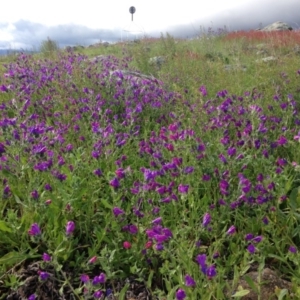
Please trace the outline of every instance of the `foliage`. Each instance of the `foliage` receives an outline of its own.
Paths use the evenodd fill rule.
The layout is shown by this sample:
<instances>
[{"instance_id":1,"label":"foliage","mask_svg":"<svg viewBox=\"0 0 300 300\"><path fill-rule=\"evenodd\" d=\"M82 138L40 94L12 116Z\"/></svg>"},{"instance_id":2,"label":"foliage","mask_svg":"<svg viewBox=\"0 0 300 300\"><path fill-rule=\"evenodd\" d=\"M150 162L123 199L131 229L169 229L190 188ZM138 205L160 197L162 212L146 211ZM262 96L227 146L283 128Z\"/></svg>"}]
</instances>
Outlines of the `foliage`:
<instances>
[{"instance_id":1,"label":"foliage","mask_svg":"<svg viewBox=\"0 0 300 300\"><path fill-rule=\"evenodd\" d=\"M299 132L300 70L296 69L297 54L289 44L289 55L282 55L281 48L270 44L268 49L279 58L274 64L257 63L256 45L253 39L232 39L230 33L207 37L203 39L175 41L170 35L157 40L146 39L135 45L117 44L107 48L87 49L83 53L59 52L50 59L22 54L3 65L3 75L0 82L0 170L1 174L0 229L0 280L5 284L0 288L2 295L22 290L26 298L35 295L41 297L46 289L72 294L79 299L100 298L102 292L124 295L127 285L122 290L116 286L131 276L145 284L154 296L171 299L225 299L226 289L238 297L247 292L228 285L230 280L236 281L256 264L261 271L264 266L270 266L292 281L295 296L300 282L299 263L300 224L299 213L299 187L300 171ZM151 56L170 56L158 71L147 62ZM48 38L43 44L43 53L57 51L57 44ZM140 67L158 78L139 76ZM24 284L26 278L35 278L35 285ZM224 67L229 63L238 67L229 70ZM261 289L250 283L259 294ZM93 60L95 54L104 56Z\"/></svg>"},{"instance_id":2,"label":"foliage","mask_svg":"<svg viewBox=\"0 0 300 300\"><path fill-rule=\"evenodd\" d=\"M53 40L48 37L47 40L45 40L41 42L40 51L42 54L49 57L49 56L53 56L54 54L58 52L59 48L59 47L56 41Z\"/></svg>"}]
</instances>

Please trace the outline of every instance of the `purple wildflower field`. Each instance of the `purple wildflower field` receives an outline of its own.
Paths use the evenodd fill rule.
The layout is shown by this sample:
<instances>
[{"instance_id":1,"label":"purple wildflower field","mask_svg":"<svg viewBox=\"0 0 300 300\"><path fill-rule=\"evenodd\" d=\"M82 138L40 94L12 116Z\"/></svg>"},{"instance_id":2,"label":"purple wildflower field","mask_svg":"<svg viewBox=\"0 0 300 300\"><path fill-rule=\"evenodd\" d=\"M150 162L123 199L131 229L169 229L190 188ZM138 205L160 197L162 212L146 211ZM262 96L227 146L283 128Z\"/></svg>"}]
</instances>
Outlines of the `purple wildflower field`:
<instances>
[{"instance_id":1,"label":"purple wildflower field","mask_svg":"<svg viewBox=\"0 0 300 300\"><path fill-rule=\"evenodd\" d=\"M127 53L123 56L105 55L94 59L83 53L65 51L59 53L52 59L22 54L3 65L3 71L0 78L0 234L0 299L226 299L226 290L237 297L236 289L229 281L236 281L251 268L263 269L267 265L293 284L292 294L299 296L300 273L299 268L300 227L299 208L300 153L299 149L300 133L300 68L291 61L287 72L282 65L275 66L282 69L274 80L264 77L269 83L269 90L245 87L240 94L231 92L230 86L214 92L211 80L202 79L196 85L194 72L190 86L186 86L186 81L175 80L183 71L176 54L170 66L156 72L156 76L144 77L134 65L135 58ZM263 72L253 67L250 71L266 76ZM185 57L181 63L187 65L191 58ZM199 53L197 57L200 61L206 56Z\"/></svg>"}]
</instances>

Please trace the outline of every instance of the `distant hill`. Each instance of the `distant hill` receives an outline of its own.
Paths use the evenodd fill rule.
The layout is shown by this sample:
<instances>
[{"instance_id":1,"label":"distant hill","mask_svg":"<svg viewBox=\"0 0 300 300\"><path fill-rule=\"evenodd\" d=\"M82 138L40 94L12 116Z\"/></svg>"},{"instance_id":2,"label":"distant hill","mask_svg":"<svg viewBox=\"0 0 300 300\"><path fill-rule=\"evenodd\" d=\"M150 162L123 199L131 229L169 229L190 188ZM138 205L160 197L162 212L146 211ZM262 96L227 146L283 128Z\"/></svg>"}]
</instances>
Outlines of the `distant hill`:
<instances>
[{"instance_id":1,"label":"distant hill","mask_svg":"<svg viewBox=\"0 0 300 300\"><path fill-rule=\"evenodd\" d=\"M32 51L20 49L0 49L0 56L8 55L16 53L35 53L35 51Z\"/></svg>"}]
</instances>

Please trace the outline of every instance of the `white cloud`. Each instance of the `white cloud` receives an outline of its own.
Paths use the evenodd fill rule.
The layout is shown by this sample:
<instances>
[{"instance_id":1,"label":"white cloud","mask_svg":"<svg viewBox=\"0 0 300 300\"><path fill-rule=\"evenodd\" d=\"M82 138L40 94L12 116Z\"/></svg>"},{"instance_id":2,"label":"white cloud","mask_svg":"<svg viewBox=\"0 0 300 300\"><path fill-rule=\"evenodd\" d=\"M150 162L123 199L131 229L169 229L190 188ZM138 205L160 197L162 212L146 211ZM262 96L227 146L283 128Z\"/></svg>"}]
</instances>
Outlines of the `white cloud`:
<instances>
[{"instance_id":1,"label":"white cloud","mask_svg":"<svg viewBox=\"0 0 300 300\"><path fill-rule=\"evenodd\" d=\"M1 4L0 19L9 22L15 22L21 19L50 26L54 26L58 24L67 24L71 23L75 24L84 25L91 28L106 28L121 27L125 24L130 21L129 7L133 5L137 8L134 17L135 21L148 29L161 28L170 25L174 25L180 23L187 23L191 20L207 16L232 7L237 7L252 0L228 0L194 1L196 0L174 1L174 2L158 0L145 1L139 0L111 0L107 1L101 0L86 0L82 1L60 0L43 1L39 0L9 0Z\"/></svg>"},{"instance_id":2,"label":"white cloud","mask_svg":"<svg viewBox=\"0 0 300 300\"><path fill-rule=\"evenodd\" d=\"M82 43L86 45L100 40L107 40L116 41L127 35L121 29L136 24L136 27L142 28L147 35L159 34L167 31L175 35L184 37L198 34L200 26L209 27L221 27L225 25L231 29L246 29L258 27L259 23L268 24L276 21L293 22L289 25L297 27L296 23L300 21L300 0L294 0L211 0L205 1L187 0L181 1L151 0L111 0L107 1L101 0L86 0L82 1L66 0L3 0L1 4L0 15L0 49L4 44L26 45L30 48L39 44L48 37L58 40L61 45ZM132 23L129 11L129 6L135 6L134 23Z\"/></svg>"}]
</instances>

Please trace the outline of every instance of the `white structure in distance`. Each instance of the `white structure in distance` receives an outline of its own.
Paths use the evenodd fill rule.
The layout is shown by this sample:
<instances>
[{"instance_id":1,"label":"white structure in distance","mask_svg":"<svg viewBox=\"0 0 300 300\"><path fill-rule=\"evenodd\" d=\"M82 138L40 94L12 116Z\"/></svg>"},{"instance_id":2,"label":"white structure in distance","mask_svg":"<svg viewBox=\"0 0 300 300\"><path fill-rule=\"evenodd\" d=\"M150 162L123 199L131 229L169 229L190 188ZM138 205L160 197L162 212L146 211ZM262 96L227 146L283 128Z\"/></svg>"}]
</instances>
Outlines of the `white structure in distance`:
<instances>
[{"instance_id":1,"label":"white structure in distance","mask_svg":"<svg viewBox=\"0 0 300 300\"><path fill-rule=\"evenodd\" d=\"M133 15L136 11L135 7L133 6L132 5L129 9L129 11L131 15L131 20L129 24L122 28L121 33L121 41L123 41L123 39L129 40L133 40L138 39L144 36L145 34L145 32L142 26L137 24L133 21Z\"/></svg>"}]
</instances>

